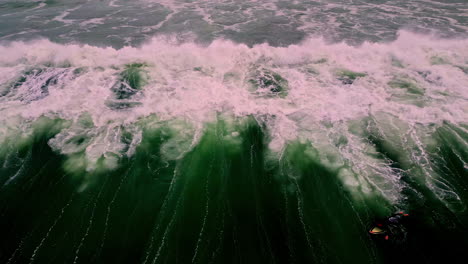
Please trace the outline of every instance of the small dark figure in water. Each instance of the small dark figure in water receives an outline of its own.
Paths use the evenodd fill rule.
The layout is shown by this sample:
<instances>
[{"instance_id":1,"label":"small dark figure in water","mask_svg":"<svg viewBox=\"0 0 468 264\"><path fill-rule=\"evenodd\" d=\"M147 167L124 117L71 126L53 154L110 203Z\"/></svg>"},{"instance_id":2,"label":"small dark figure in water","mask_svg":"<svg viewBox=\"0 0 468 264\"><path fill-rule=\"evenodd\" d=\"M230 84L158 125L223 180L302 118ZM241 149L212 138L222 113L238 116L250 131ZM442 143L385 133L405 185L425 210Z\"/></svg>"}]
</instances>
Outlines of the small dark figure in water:
<instances>
[{"instance_id":1,"label":"small dark figure in water","mask_svg":"<svg viewBox=\"0 0 468 264\"><path fill-rule=\"evenodd\" d=\"M386 219L381 221L377 221L371 229L369 233L377 237L398 242L399 241L404 241L406 237L406 228L404 227L404 223L408 214L403 212L399 212L392 215Z\"/></svg>"}]
</instances>

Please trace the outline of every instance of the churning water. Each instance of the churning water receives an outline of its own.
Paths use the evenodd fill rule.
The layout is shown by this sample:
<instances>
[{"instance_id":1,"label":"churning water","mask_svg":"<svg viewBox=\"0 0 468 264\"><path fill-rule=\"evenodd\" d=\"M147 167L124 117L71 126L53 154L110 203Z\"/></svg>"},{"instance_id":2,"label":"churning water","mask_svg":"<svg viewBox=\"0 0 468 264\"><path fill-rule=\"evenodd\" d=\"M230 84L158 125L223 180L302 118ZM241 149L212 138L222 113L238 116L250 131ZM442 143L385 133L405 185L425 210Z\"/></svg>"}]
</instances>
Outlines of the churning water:
<instances>
[{"instance_id":1,"label":"churning water","mask_svg":"<svg viewBox=\"0 0 468 264\"><path fill-rule=\"evenodd\" d=\"M178 0L26 1L0 0L0 263L367 263L408 262L417 263L464 262L468 257L468 16L467 0L355 0L278 1L272 0ZM402 210L411 214L404 241L375 241L367 232L372 220Z\"/></svg>"}]
</instances>

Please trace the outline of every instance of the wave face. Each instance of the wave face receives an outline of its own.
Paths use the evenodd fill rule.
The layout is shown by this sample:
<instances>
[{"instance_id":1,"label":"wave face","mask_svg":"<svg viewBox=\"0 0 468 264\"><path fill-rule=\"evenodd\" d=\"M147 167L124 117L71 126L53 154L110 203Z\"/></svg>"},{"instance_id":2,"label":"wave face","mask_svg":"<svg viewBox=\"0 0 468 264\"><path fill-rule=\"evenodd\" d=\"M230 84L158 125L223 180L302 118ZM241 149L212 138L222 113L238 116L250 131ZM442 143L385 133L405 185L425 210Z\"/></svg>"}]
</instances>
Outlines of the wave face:
<instances>
[{"instance_id":1,"label":"wave face","mask_svg":"<svg viewBox=\"0 0 468 264\"><path fill-rule=\"evenodd\" d=\"M218 40L205 47L193 43L175 44L170 37L153 39L143 46L119 49L57 44L46 40L10 43L0 47L0 226L1 232L0 263L44 262L63 263L139 262L148 263L287 263L334 263L456 260L466 255L468 184L467 172L468 40L443 40L401 31L398 39L390 43L365 43L358 47L345 44L326 44L322 39L309 39L298 45L277 48L266 44L253 46ZM367 235L368 224L397 210L409 211L412 218L405 242L380 244Z\"/></svg>"}]
</instances>

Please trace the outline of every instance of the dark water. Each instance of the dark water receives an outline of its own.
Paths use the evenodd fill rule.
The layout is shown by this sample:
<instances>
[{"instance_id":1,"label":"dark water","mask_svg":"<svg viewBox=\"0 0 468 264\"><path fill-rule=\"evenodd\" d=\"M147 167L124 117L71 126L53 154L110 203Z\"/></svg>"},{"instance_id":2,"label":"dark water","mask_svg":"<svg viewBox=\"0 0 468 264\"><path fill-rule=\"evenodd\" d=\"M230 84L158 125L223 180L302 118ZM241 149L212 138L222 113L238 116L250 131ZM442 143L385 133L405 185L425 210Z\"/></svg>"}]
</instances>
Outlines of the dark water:
<instances>
[{"instance_id":1,"label":"dark water","mask_svg":"<svg viewBox=\"0 0 468 264\"><path fill-rule=\"evenodd\" d=\"M196 147L178 161L166 161L158 151L173 135L162 129L146 130L134 156L121 161L119 168L112 171L98 171L91 173L80 170L68 173L63 167L67 158L53 152L46 142L57 132L58 121L44 120L28 143L7 151L2 156L1 222L2 248L1 261L5 263L44 262L50 263L77 262L87 263L91 262L212 263L305 263L359 263L414 262L437 263L441 261L461 262L467 245L466 213L454 213L425 186L419 182L400 160L404 154L397 153L389 143L376 135L371 136L378 148L380 157L392 160L394 169L406 169L401 181L404 185L402 205L411 213L407 240L402 243L372 240L366 231L369 221L395 210L394 206L382 199L354 199L338 179L337 172L326 168L313 155L313 146L296 142L288 144L281 160L270 159L266 144L267 137L255 120L249 118L239 125L239 139L229 140L224 120L209 125ZM432 153L435 168L445 175L444 182L451 185L465 203L467 180L464 165L467 155L466 148L459 148L460 135L466 139L467 135L448 124L435 132L437 152ZM77 187L87 178L90 186L77 193Z\"/></svg>"},{"instance_id":2,"label":"dark water","mask_svg":"<svg viewBox=\"0 0 468 264\"><path fill-rule=\"evenodd\" d=\"M168 1L0 1L0 187L0 263L465 263L468 258L468 40L468 6L466 1ZM368 232L373 222L400 211L409 213L401 235L379 240Z\"/></svg>"}]
</instances>

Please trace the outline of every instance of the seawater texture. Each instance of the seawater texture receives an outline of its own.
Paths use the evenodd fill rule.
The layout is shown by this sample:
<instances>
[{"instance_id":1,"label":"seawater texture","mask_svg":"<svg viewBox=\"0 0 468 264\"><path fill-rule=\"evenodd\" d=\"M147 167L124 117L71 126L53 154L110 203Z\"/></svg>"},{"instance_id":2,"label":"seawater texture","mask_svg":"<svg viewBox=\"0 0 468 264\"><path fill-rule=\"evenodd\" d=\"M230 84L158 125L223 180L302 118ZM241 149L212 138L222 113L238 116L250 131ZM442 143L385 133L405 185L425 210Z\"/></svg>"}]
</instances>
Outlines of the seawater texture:
<instances>
[{"instance_id":1,"label":"seawater texture","mask_svg":"<svg viewBox=\"0 0 468 264\"><path fill-rule=\"evenodd\" d=\"M0 263L396 263L465 263L468 245L468 44L463 1L348 1L315 1L137 1L45 1L0 1L0 166ZM400 210L410 213L405 240L375 240L368 233L371 222ZM369 16L392 22L370 22ZM400 30L404 23L411 31ZM369 12L375 7L381 14Z\"/></svg>"},{"instance_id":2,"label":"seawater texture","mask_svg":"<svg viewBox=\"0 0 468 264\"><path fill-rule=\"evenodd\" d=\"M249 45L265 43L275 46L284 46L295 44L309 36L323 37L331 42L343 41L356 44L365 41L390 41L396 39L398 30L404 29L422 33L433 33L443 37L468 37L468 24L466 0L321 0L309 1L287 0L139 0L125 0L1 0L0 5L0 40L27 40L44 37L55 42L64 43L76 42L102 46L121 47L127 45L137 45L149 40L156 35L174 35L181 41L193 40L205 44L219 38L228 39Z\"/></svg>"}]
</instances>

